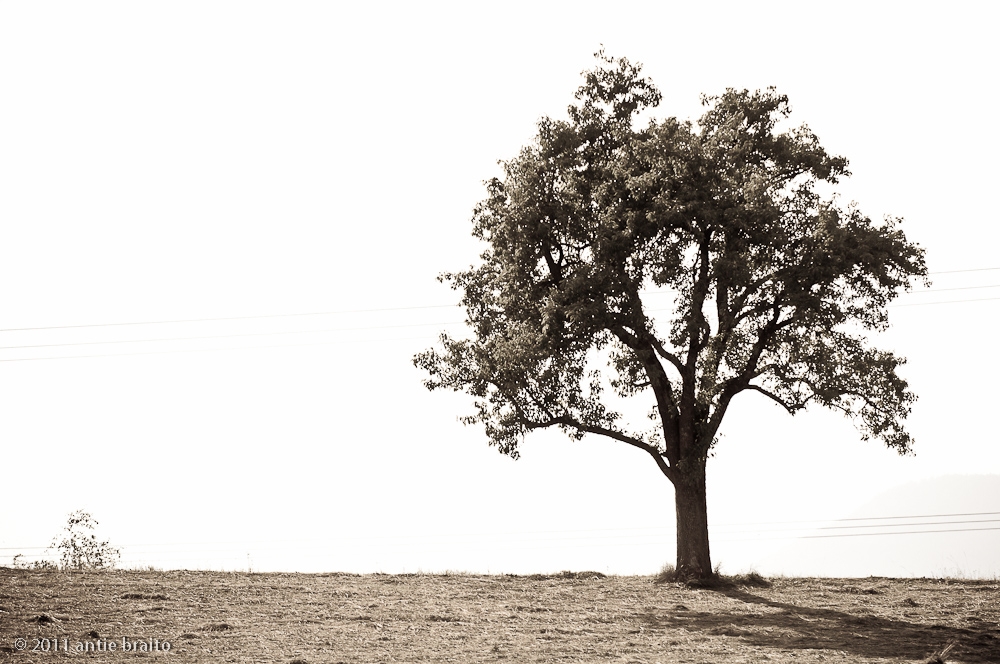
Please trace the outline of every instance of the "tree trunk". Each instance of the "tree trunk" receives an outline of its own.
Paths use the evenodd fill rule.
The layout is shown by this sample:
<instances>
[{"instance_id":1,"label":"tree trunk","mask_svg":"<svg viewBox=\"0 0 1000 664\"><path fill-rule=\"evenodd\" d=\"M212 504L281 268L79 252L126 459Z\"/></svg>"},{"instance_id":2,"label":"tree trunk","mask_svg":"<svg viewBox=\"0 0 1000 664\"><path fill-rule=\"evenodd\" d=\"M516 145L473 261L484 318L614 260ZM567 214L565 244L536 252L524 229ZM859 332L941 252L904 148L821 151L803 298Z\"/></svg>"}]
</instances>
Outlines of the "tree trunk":
<instances>
[{"instance_id":1,"label":"tree trunk","mask_svg":"<svg viewBox=\"0 0 1000 664\"><path fill-rule=\"evenodd\" d=\"M703 461L680 476L674 484L675 490L677 550L676 555L676 571L680 579L705 579L713 576L709 544L705 474L705 463Z\"/></svg>"}]
</instances>

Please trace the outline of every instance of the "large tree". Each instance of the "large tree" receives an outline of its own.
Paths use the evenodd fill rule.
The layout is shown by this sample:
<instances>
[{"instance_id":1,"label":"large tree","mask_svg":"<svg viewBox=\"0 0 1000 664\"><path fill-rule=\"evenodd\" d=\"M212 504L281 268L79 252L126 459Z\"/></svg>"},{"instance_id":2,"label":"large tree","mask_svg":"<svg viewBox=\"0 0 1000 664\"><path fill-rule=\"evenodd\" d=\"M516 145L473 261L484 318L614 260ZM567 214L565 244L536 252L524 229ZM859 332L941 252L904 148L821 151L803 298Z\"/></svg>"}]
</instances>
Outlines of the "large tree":
<instances>
[{"instance_id":1,"label":"large tree","mask_svg":"<svg viewBox=\"0 0 1000 664\"><path fill-rule=\"evenodd\" d=\"M887 327L886 304L927 273L922 249L907 241L896 218L875 223L852 205L845 208L817 193L817 184L835 184L848 173L846 159L828 154L807 126L782 130L790 111L787 98L772 89L754 92L730 90L702 101L707 110L696 124L673 118L640 126L637 115L659 103L661 94L633 63L598 54L600 65L587 73L566 120L541 119L536 140L503 166L505 177L487 181L488 196L473 212L473 234L487 245L478 266L440 277L460 292L472 338L441 337L441 346L418 354L413 362L430 374L425 386L467 392L474 397L475 413L461 420L483 426L491 444L514 458L526 433L555 426L576 440L590 433L646 451L675 489L677 573L688 579L712 576L706 503L706 462L732 398L747 391L762 395L793 414L814 402L853 417L865 439L875 438L905 454L912 442L902 425L915 398L896 370L905 360L868 344L864 334ZM616 410L635 399L645 400L655 427L638 430ZM668 307L650 312L650 292L672 296Z\"/></svg>"}]
</instances>

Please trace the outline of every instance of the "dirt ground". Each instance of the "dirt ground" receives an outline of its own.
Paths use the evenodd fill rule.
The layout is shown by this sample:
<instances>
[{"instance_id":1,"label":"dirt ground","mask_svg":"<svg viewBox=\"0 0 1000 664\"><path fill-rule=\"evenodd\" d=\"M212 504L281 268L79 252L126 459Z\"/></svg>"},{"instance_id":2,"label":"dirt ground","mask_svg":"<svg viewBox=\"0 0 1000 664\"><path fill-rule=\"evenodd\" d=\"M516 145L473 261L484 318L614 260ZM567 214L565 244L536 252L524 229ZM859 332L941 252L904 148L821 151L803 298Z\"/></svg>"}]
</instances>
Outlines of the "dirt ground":
<instances>
[{"instance_id":1,"label":"dirt ground","mask_svg":"<svg viewBox=\"0 0 1000 664\"><path fill-rule=\"evenodd\" d=\"M1000 662L1000 582L948 579L771 579L770 587L739 585L719 589L691 588L678 584L654 584L652 577L607 577L594 573L565 573L545 576L280 574L173 571L130 571L67 573L0 568L0 660L20 663L62 661L121 662L136 658L181 662L284 662L290 664L377 662L618 662L622 663L919 662L953 642L948 662Z\"/></svg>"}]
</instances>

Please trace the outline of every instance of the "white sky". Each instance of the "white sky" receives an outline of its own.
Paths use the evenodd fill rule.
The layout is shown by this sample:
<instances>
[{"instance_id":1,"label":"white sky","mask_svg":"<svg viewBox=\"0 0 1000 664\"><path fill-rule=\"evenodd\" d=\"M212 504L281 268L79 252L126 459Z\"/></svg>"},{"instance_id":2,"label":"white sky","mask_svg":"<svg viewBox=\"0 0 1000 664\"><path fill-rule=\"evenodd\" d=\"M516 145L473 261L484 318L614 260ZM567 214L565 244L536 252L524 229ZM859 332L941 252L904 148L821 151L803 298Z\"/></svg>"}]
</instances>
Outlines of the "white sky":
<instances>
[{"instance_id":1,"label":"white sky","mask_svg":"<svg viewBox=\"0 0 1000 664\"><path fill-rule=\"evenodd\" d=\"M16 553L39 554L76 508L90 511L130 565L270 570L545 572L564 568L650 574L674 557L672 489L647 456L610 441L569 442L553 432L530 436L517 463L489 448L481 431L455 421L471 409L465 397L425 391L409 359L462 317L456 298L434 276L472 264L479 250L469 235L471 209L485 194L482 182L531 138L541 115L562 117L598 46L640 62L665 95L657 116L698 117L700 93L776 85L831 152L849 157L854 175L840 190L871 216L902 215L908 237L926 247L932 272L998 267L996 88L996 17L990 4L838 3L807 11L801 3L519 3L485 4L274 2L6 2L0 8L0 566ZM790 418L764 399L745 394L732 408L708 471L714 559L726 570L823 574L842 573L827 548L795 549L786 529L777 540L761 522L823 521L856 515L903 516L909 503L877 498L884 491L947 475L993 475L973 481L933 480L913 514L999 511L1000 458L993 418L1000 270L934 275L934 288L996 287L906 295L881 343L910 359L904 373L920 397L910 421L918 454L906 459L860 438L849 422L821 410ZM973 534L921 536L938 553L917 563L904 559L912 536L842 538L837 560L879 549L891 559L850 573L1000 573L998 530ZM151 325L20 329L318 312L345 313Z\"/></svg>"}]
</instances>

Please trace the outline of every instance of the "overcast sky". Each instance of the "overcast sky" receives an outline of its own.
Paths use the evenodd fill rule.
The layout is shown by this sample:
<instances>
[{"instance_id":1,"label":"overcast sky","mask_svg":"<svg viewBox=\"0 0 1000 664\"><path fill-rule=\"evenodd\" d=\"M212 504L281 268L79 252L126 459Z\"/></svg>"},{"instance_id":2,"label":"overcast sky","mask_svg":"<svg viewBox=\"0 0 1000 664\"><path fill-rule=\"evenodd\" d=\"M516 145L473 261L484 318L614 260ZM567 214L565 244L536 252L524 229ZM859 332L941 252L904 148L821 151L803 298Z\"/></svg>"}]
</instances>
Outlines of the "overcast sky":
<instances>
[{"instance_id":1,"label":"overcast sky","mask_svg":"<svg viewBox=\"0 0 1000 664\"><path fill-rule=\"evenodd\" d=\"M791 539L843 518L1000 512L1000 449L995 422L1000 266L997 248L996 17L990 3L828 3L811 10L801 3L610 3L50 2L0 0L0 563L40 554L74 509L87 509L130 566L273 570L546 572L571 569L650 574L674 558L672 488L645 454L603 439L572 443L548 431L528 437L516 462L488 447L483 432L456 422L471 406L463 396L426 392L410 360L443 330L460 331L463 314L436 274L473 264L480 249L469 235L471 209L486 193L481 183L531 139L540 116L562 117L597 48L638 61L664 93L657 117L698 118L700 94L775 86L791 100L794 121L808 123L830 152L848 157L853 175L839 190L871 217L904 216L907 236L925 247L934 287L902 298L878 343L910 359L903 372L920 398L909 421L917 455L905 458L860 437L849 422L819 409L793 417L750 393L734 402L708 470L714 560L728 570L819 574L1000 573L998 532L840 537L837 557ZM903 559L916 540L933 553L919 563ZM949 528L994 528L1000 514L962 518L983 523ZM846 555L862 562L855 572L838 567Z\"/></svg>"}]
</instances>

